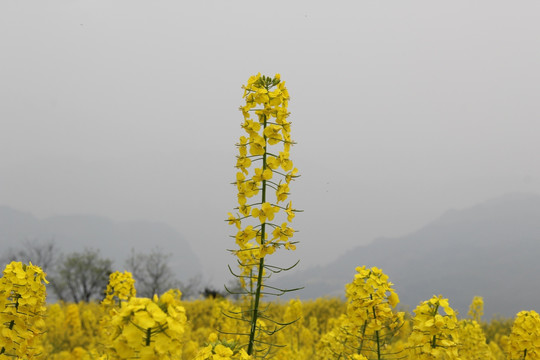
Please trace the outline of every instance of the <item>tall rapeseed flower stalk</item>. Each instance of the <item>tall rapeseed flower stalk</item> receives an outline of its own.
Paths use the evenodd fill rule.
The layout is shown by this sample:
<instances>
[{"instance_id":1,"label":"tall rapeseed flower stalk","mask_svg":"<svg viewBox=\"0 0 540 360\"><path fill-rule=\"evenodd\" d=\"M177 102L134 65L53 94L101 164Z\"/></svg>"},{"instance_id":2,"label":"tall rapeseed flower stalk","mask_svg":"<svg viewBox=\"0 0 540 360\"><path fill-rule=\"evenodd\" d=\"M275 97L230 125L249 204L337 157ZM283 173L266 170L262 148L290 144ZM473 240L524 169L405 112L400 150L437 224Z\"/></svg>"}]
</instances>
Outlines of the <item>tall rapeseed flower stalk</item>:
<instances>
[{"instance_id":1,"label":"tall rapeseed flower stalk","mask_svg":"<svg viewBox=\"0 0 540 360\"><path fill-rule=\"evenodd\" d=\"M471 318L473 320L480 324L481 321L481 317L483 316L484 312L484 305L483 298L479 296L475 296L472 301L470 305L468 314Z\"/></svg>"},{"instance_id":2,"label":"tall rapeseed flower stalk","mask_svg":"<svg viewBox=\"0 0 540 360\"><path fill-rule=\"evenodd\" d=\"M242 284L245 293L250 299L249 309L241 315L250 325L247 351L249 355L256 355L268 350L254 349L259 336L271 335L283 325L273 322L276 326L271 330L261 324L259 307L263 289L263 282L268 276L265 272L274 273L285 269L265 264L265 259L279 248L295 250L295 242L291 240L295 232L289 225L296 213L291 202L285 204L289 194L289 187L292 180L297 177L297 171L289 157L289 151L293 142L290 135L291 123L287 120L289 95L284 83L278 73L272 78L258 74L249 78L247 85L243 86L244 91L245 105L240 108L244 117L244 121L241 126L247 135L241 136L237 146L239 150L236 166L238 170L235 184L238 191L238 206L236 215L229 213L228 223L239 228L235 238L238 249L233 251L237 258L241 271L237 276ZM272 291L265 294L280 295L287 291L267 286ZM278 223L277 219L280 214L284 219Z\"/></svg>"}]
</instances>

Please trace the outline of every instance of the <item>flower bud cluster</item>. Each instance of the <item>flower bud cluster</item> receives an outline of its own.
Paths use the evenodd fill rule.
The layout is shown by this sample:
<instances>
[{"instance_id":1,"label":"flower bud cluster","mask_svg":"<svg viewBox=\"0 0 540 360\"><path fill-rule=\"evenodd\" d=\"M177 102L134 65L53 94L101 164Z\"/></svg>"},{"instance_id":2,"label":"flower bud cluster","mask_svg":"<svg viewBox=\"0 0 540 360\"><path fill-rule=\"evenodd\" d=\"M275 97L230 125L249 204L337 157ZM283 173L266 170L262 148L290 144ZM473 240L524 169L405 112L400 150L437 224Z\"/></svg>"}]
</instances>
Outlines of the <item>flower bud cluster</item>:
<instances>
[{"instance_id":1,"label":"flower bud cluster","mask_svg":"<svg viewBox=\"0 0 540 360\"><path fill-rule=\"evenodd\" d=\"M540 359L540 317L538 313L534 311L522 311L517 314L509 339L508 350L509 359L513 360L516 359Z\"/></svg>"},{"instance_id":2,"label":"flower bud cluster","mask_svg":"<svg viewBox=\"0 0 540 360\"><path fill-rule=\"evenodd\" d=\"M413 319L413 330L409 338L409 349L413 358L421 360L436 359L458 359L458 347L459 343L458 326L458 321L453 309L449 305L448 299L443 298L440 296L434 296L429 300L425 301L418 305L414 311L415 315ZM444 310L445 315L439 313L440 310Z\"/></svg>"},{"instance_id":3,"label":"flower bud cluster","mask_svg":"<svg viewBox=\"0 0 540 360\"><path fill-rule=\"evenodd\" d=\"M119 272L115 272L111 273L109 277L109 281L105 293L105 297L103 301L102 300L102 305L106 307L116 305L120 305L120 302L129 300L129 298L136 296L135 281L130 272L124 271L124 273Z\"/></svg>"},{"instance_id":4,"label":"flower bud cluster","mask_svg":"<svg viewBox=\"0 0 540 360\"><path fill-rule=\"evenodd\" d=\"M0 356L29 359L33 359L39 352L36 342L44 327L44 321L46 290L44 285L48 282L42 269L32 264L27 265L20 262L12 262L5 267L0 283Z\"/></svg>"}]
</instances>

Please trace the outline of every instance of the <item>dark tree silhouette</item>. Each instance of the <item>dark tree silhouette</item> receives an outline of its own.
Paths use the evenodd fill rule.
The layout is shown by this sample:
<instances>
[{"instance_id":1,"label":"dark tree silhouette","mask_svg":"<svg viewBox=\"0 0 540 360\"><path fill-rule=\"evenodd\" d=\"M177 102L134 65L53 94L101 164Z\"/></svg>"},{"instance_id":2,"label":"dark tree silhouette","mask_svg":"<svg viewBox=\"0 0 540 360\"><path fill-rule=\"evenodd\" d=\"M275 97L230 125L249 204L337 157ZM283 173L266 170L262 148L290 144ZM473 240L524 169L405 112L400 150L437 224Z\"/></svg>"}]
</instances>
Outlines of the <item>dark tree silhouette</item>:
<instances>
[{"instance_id":1,"label":"dark tree silhouette","mask_svg":"<svg viewBox=\"0 0 540 360\"><path fill-rule=\"evenodd\" d=\"M102 299L108 282L109 276L112 271L112 262L110 259L102 258L98 250L85 249L82 253L75 252L68 255L59 263L56 275L50 278L51 287L59 300L78 302L83 301L88 302L92 300L96 300Z\"/></svg>"}]
</instances>

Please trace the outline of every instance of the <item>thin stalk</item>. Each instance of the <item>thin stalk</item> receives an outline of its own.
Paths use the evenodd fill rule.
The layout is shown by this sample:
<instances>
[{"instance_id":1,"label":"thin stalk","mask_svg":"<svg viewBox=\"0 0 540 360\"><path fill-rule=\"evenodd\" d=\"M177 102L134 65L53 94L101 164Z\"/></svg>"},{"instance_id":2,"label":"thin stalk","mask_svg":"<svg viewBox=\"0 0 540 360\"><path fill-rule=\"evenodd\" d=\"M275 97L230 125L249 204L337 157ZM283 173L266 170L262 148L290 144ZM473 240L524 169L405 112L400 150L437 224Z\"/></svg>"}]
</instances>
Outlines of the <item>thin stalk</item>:
<instances>
[{"instance_id":1,"label":"thin stalk","mask_svg":"<svg viewBox=\"0 0 540 360\"><path fill-rule=\"evenodd\" d=\"M301 337L300 336L300 330L301 332L300 327L297 331L297 346L296 350L299 351L300 349L300 341Z\"/></svg>"},{"instance_id":2,"label":"thin stalk","mask_svg":"<svg viewBox=\"0 0 540 360\"><path fill-rule=\"evenodd\" d=\"M12 330L15 322L14 320L11 320L9 326L9 330ZM5 347L2 347L0 350L0 355L4 354L6 350Z\"/></svg>"},{"instance_id":3,"label":"thin stalk","mask_svg":"<svg viewBox=\"0 0 540 360\"><path fill-rule=\"evenodd\" d=\"M381 360L380 342L379 331L380 330L376 330L375 334L376 334L377 352L377 359L380 360ZM374 319L376 320L377 318L375 310L375 306L373 306L372 309ZM371 296L370 294L371 299L373 298L372 294Z\"/></svg>"},{"instance_id":4,"label":"thin stalk","mask_svg":"<svg viewBox=\"0 0 540 360\"><path fill-rule=\"evenodd\" d=\"M433 337L431 343L431 347L434 348L437 346L436 341L436 335L433 335ZM437 304L434 310L433 315L435 316L438 312L439 304Z\"/></svg>"},{"instance_id":5,"label":"thin stalk","mask_svg":"<svg viewBox=\"0 0 540 360\"><path fill-rule=\"evenodd\" d=\"M252 282L253 276L253 269L254 268L250 267L250 274L249 278L250 284L250 289L249 294L253 294L253 280ZM250 302L250 308L253 309L253 297L251 297Z\"/></svg>"},{"instance_id":6,"label":"thin stalk","mask_svg":"<svg viewBox=\"0 0 540 360\"><path fill-rule=\"evenodd\" d=\"M365 320L363 325L362 328L360 342L359 346L358 351L357 353L360 355L362 351L364 342L366 329L367 325L367 320Z\"/></svg>"},{"instance_id":7,"label":"thin stalk","mask_svg":"<svg viewBox=\"0 0 540 360\"><path fill-rule=\"evenodd\" d=\"M146 334L145 345L148 346L149 346L151 342L151 336L152 332L150 331L153 329L149 328L146 330Z\"/></svg>"},{"instance_id":8,"label":"thin stalk","mask_svg":"<svg viewBox=\"0 0 540 360\"><path fill-rule=\"evenodd\" d=\"M255 296L255 301L254 305L252 309L252 315L250 335L247 353L251 356L253 353L254 343L255 339L256 327L258 315L258 311L261 293L263 275L264 267L264 257L261 257L259 263L257 280L257 284ZM265 142L264 152L262 160L263 164L262 170L264 171L268 165L266 163L267 159L267 150L266 135L264 135L264 130L267 125L267 120L266 115L263 115L263 134ZM266 180L262 179L262 198L261 203L266 203ZM265 239L265 228L266 222L261 225L261 245L264 245Z\"/></svg>"}]
</instances>

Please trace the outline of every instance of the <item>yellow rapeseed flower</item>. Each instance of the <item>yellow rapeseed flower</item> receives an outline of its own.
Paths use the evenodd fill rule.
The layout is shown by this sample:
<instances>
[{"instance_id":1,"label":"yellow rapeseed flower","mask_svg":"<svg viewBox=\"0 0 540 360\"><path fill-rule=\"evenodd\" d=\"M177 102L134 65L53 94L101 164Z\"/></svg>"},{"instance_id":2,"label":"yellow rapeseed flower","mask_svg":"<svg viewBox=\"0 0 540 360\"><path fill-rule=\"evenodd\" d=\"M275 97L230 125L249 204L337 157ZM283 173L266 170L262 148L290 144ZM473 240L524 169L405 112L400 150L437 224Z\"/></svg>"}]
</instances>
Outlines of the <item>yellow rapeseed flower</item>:
<instances>
[{"instance_id":1,"label":"yellow rapeseed flower","mask_svg":"<svg viewBox=\"0 0 540 360\"><path fill-rule=\"evenodd\" d=\"M265 223L267 219L271 221L274 219L275 214L279 211L278 207L274 206L267 202L266 202L261 205L261 209L255 208L252 211L252 216L259 219L261 223Z\"/></svg>"},{"instance_id":2,"label":"yellow rapeseed flower","mask_svg":"<svg viewBox=\"0 0 540 360\"><path fill-rule=\"evenodd\" d=\"M517 315L513 325L511 333L509 337L509 359L512 360L517 359L536 360L540 359L540 315L534 311L520 311Z\"/></svg>"}]
</instances>

